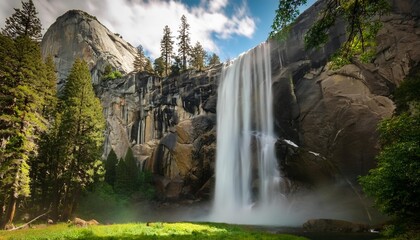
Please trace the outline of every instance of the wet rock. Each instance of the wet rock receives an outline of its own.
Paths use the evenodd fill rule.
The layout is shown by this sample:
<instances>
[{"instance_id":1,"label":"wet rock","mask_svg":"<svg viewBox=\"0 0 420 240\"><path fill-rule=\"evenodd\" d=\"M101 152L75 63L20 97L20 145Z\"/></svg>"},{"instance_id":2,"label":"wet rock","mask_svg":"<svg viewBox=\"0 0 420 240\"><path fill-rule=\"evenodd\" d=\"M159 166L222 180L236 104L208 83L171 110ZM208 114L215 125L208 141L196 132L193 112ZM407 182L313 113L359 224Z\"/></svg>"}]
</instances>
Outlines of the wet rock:
<instances>
[{"instance_id":1,"label":"wet rock","mask_svg":"<svg viewBox=\"0 0 420 240\"><path fill-rule=\"evenodd\" d=\"M349 222L349 221L330 219L310 219L301 226L305 229L304 230L316 232L366 232L369 230L369 226L365 224Z\"/></svg>"}]
</instances>

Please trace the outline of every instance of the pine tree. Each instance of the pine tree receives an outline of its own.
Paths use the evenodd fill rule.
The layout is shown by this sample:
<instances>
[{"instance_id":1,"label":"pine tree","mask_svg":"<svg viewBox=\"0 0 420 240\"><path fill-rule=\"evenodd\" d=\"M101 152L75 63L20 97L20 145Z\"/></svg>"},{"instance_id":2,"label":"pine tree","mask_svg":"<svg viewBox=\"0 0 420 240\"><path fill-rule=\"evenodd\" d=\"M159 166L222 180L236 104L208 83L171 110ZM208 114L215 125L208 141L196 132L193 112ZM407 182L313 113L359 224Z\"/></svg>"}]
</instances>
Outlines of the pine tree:
<instances>
[{"instance_id":1,"label":"pine tree","mask_svg":"<svg viewBox=\"0 0 420 240\"><path fill-rule=\"evenodd\" d=\"M105 182L106 182L113 187L116 179L116 170L118 162L118 159L116 154L112 148L110 152L108 155L107 159L105 163Z\"/></svg>"},{"instance_id":2,"label":"pine tree","mask_svg":"<svg viewBox=\"0 0 420 240\"><path fill-rule=\"evenodd\" d=\"M59 162L62 162L67 170L63 180L63 201L62 219L67 219L73 212L78 197L83 190L93 182L97 165L100 160L101 150L104 138L103 132L105 127L105 123L102 113L102 107L98 98L95 96L91 82L90 72L87 63L77 58L68 77L61 101L62 107L62 114L61 123L59 129L59 140L62 150Z\"/></svg>"},{"instance_id":3,"label":"pine tree","mask_svg":"<svg viewBox=\"0 0 420 240\"><path fill-rule=\"evenodd\" d=\"M29 159L36 154L37 150L36 143L40 133L46 129L46 120L43 116L43 110L47 100L48 82L46 75L46 68L42 60L39 45L27 36L20 36L13 40L7 36L0 35L0 93L0 154L2 157L0 161L0 199L2 207L6 210L1 213L1 227L12 222L15 214L17 204L19 199L29 196L30 192L29 185Z\"/></svg>"},{"instance_id":4,"label":"pine tree","mask_svg":"<svg viewBox=\"0 0 420 240\"><path fill-rule=\"evenodd\" d=\"M200 42L196 42L195 46L193 47L191 55L192 57L191 62L191 66L192 64L193 68L199 71L201 71L204 67L205 60L206 56L206 53Z\"/></svg>"},{"instance_id":5,"label":"pine tree","mask_svg":"<svg viewBox=\"0 0 420 240\"><path fill-rule=\"evenodd\" d=\"M47 85L45 91L45 103L43 111L44 116L48 119L54 118L53 117L57 102L57 80L56 67L53 59L51 55L46 58L45 62L46 72L46 81Z\"/></svg>"},{"instance_id":6,"label":"pine tree","mask_svg":"<svg viewBox=\"0 0 420 240\"><path fill-rule=\"evenodd\" d=\"M208 60L208 65L210 66L220 64L220 60L219 56L214 53L211 55L209 55Z\"/></svg>"},{"instance_id":7,"label":"pine tree","mask_svg":"<svg viewBox=\"0 0 420 240\"><path fill-rule=\"evenodd\" d=\"M137 72L145 71L145 67L146 67L147 60L144 53L143 47L140 45L137 49L137 54L135 58L135 60L133 64L134 66L134 70Z\"/></svg>"},{"instance_id":8,"label":"pine tree","mask_svg":"<svg viewBox=\"0 0 420 240\"><path fill-rule=\"evenodd\" d=\"M187 68L187 63L188 57L190 54L191 46L189 32L190 25L187 23L187 19L184 14L181 18L181 24L179 30L179 34L177 38L178 40L178 55L179 57L182 61L182 70L186 70Z\"/></svg>"},{"instance_id":9,"label":"pine tree","mask_svg":"<svg viewBox=\"0 0 420 240\"><path fill-rule=\"evenodd\" d=\"M146 59L145 71L150 74L154 74L154 70L150 59L148 56Z\"/></svg>"},{"instance_id":10,"label":"pine tree","mask_svg":"<svg viewBox=\"0 0 420 240\"><path fill-rule=\"evenodd\" d=\"M172 39L171 32L170 28L166 25L164 28L164 32L163 37L161 41L161 56L164 62L164 68L165 76L168 76L171 64L171 60L173 53L173 43L174 43Z\"/></svg>"},{"instance_id":11,"label":"pine tree","mask_svg":"<svg viewBox=\"0 0 420 240\"><path fill-rule=\"evenodd\" d=\"M139 170L137 165L137 161L133 154L133 152L131 148L128 148L124 159L127 169L127 173L129 181L128 182L128 190L129 188L130 192L133 192L137 190L137 186L139 174Z\"/></svg>"},{"instance_id":12,"label":"pine tree","mask_svg":"<svg viewBox=\"0 0 420 240\"><path fill-rule=\"evenodd\" d=\"M115 192L119 194L128 195L131 193L129 186L130 179L129 181L129 179L127 166L124 160L125 159L120 159L117 165L116 170L116 177L114 187Z\"/></svg>"},{"instance_id":13,"label":"pine tree","mask_svg":"<svg viewBox=\"0 0 420 240\"><path fill-rule=\"evenodd\" d=\"M7 18L5 26L2 30L2 34L9 37L14 38L21 36L27 36L34 40L41 40L42 36L41 32L42 28L40 20L37 16L38 13L36 9L32 0L27 1L29 2L22 2L22 9L14 9L15 11L11 17Z\"/></svg>"},{"instance_id":14,"label":"pine tree","mask_svg":"<svg viewBox=\"0 0 420 240\"><path fill-rule=\"evenodd\" d=\"M157 76L162 77L165 70L165 65L164 61L162 57L158 57L160 58L156 58L154 62L154 70Z\"/></svg>"}]
</instances>

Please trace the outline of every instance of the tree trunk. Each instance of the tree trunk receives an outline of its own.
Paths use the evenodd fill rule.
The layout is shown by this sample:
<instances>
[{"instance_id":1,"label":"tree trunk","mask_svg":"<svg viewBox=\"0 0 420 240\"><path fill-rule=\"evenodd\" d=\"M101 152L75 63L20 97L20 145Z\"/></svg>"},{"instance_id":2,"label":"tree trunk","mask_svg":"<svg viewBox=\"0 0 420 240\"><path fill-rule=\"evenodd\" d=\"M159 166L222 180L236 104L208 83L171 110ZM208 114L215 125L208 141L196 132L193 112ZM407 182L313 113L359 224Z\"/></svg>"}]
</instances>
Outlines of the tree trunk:
<instances>
[{"instance_id":1,"label":"tree trunk","mask_svg":"<svg viewBox=\"0 0 420 240\"><path fill-rule=\"evenodd\" d=\"M14 197L12 193L10 199L10 200L8 205L6 209L6 212L3 221L0 226L0 229L4 229L6 226L7 225L12 223L15 215L17 202L17 198Z\"/></svg>"}]
</instances>

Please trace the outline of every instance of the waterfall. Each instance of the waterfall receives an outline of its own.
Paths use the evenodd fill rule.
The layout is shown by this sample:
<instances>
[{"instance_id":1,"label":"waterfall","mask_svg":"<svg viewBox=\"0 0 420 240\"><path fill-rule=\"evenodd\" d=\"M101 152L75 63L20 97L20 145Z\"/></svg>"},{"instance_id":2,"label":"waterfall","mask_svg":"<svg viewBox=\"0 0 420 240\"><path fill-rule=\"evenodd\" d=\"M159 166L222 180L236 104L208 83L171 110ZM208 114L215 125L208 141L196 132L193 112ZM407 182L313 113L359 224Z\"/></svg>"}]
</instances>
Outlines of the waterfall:
<instances>
[{"instance_id":1,"label":"waterfall","mask_svg":"<svg viewBox=\"0 0 420 240\"><path fill-rule=\"evenodd\" d=\"M216 168L216 184L213 211L213 218L217 221L240 223L254 223L258 214L268 209L271 204L278 204L281 197L279 188L281 179L274 148L276 137L273 131L273 126L270 47L268 43L264 43L242 55L229 64L224 65L218 91L217 118L217 145Z\"/></svg>"}]
</instances>

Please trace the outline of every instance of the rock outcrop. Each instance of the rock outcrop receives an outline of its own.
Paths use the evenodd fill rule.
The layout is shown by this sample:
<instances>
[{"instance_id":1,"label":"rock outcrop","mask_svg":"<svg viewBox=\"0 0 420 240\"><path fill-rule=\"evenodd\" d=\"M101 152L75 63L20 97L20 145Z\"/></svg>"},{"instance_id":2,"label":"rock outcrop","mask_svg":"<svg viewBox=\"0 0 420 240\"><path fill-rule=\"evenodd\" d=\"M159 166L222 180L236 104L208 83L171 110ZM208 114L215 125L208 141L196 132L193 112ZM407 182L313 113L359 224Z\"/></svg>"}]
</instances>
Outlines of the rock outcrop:
<instances>
[{"instance_id":1,"label":"rock outcrop","mask_svg":"<svg viewBox=\"0 0 420 240\"><path fill-rule=\"evenodd\" d=\"M329 178L356 181L357 176L366 174L368 170L375 166L375 156L378 151L378 135L376 131L377 124L381 119L391 116L395 107L391 98L393 91L409 72L411 68L420 62L420 17L420 8L413 0L394 1L392 13L382 18L383 26L378 35L378 44L376 58L369 64L356 61L337 70L332 70L327 63L329 56L337 50L343 40L344 25L340 22L329 31L330 41L318 50L304 52L303 41L304 33L313 21L324 1L319 1L299 17L288 38L282 43L272 42L272 55L274 110L278 134L282 138L291 140L304 150L298 151L280 142L278 149L280 164L290 179L310 183L322 182ZM307 155L309 151L323 158L313 158L313 154Z\"/></svg>"},{"instance_id":2,"label":"rock outcrop","mask_svg":"<svg viewBox=\"0 0 420 240\"><path fill-rule=\"evenodd\" d=\"M45 34L42 41L42 53L44 57L51 55L54 59L57 69L59 79L58 86L61 89L76 58L81 58L87 62L91 71L93 84L99 84L100 80L105 68L108 64L112 66L114 70L118 70L124 73L130 73L133 69L133 62L138 50L125 41L117 34L112 33L93 16L79 10L71 10L58 18L54 24L52 24Z\"/></svg>"}]
</instances>

